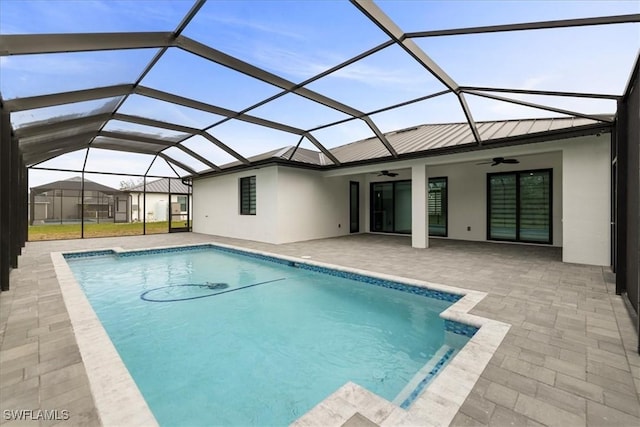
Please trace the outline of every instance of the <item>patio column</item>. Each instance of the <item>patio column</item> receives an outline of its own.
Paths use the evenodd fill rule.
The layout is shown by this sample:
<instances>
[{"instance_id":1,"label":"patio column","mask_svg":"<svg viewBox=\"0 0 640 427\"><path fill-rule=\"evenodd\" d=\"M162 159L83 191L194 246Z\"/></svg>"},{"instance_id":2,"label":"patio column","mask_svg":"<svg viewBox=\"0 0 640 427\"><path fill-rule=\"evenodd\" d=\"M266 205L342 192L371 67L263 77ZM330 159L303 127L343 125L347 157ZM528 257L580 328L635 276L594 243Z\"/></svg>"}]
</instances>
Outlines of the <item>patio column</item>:
<instances>
[{"instance_id":1,"label":"patio column","mask_svg":"<svg viewBox=\"0 0 640 427\"><path fill-rule=\"evenodd\" d=\"M411 185L412 193L412 247L417 248L428 248L429 244L428 237L427 192L428 186L426 165L418 165L412 167L412 181Z\"/></svg>"}]
</instances>

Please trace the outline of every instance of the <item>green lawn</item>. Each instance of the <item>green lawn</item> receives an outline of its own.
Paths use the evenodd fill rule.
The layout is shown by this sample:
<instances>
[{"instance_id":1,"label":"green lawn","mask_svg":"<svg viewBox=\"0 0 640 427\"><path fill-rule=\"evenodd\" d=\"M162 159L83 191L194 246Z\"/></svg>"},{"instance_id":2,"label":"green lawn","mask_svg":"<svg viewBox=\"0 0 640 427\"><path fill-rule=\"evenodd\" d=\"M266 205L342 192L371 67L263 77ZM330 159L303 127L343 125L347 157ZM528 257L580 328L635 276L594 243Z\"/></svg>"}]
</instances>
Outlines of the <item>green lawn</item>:
<instances>
[{"instance_id":1,"label":"green lawn","mask_svg":"<svg viewBox=\"0 0 640 427\"><path fill-rule=\"evenodd\" d=\"M73 239L81 237L81 228L80 224L48 224L30 226L28 232L28 240L33 241L46 240ZM108 223L86 223L84 229L84 237L107 237L135 235L143 235L143 225L141 222L133 223ZM153 234L168 233L168 221L162 222L150 222L146 224L146 234ZM181 221L173 221L173 227L185 227L187 222Z\"/></svg>"}]
</instances>

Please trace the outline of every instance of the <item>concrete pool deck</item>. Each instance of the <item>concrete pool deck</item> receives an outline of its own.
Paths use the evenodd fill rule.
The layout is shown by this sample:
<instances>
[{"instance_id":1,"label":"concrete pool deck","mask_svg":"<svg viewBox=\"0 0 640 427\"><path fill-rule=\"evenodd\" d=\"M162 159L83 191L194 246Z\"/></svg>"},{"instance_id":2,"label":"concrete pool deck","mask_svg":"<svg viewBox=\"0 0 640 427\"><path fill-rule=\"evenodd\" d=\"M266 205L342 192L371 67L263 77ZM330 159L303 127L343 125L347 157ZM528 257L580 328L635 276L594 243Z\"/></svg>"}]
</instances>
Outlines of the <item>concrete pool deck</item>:
<instances>
[{"instance_id":1,"label":"concrete pool deck","mask_svg":"<svg viewBox=\"0 0 640 427\"><path fill-rule=\"evenodd\" d=\"M117 246L127 249L209 242L216 242L295 257L310 256L312 260L481 291L489 294L470 313L511 324L511 328L450 425L559 425L563 426L640 425L640 356L636 353L637 337L632 320L621 297L615 295L610 273L604 268L562 263L560 248L465 242L432 239L430 250L411 249L409 237L370 235L359 235L280 245L274 245L188 233L160 235L28 243L19 261L21 267L11 273L11 290L0 295L0 425L18 424L35 425L35 421L16 421L7 418L5 410L33 410L32 416L40 415L37 410L59 411L54 418L63 418L68 410L69 420L38 421L39 425L97 425L99 421L85 370L50 257L51 252L105 248ZM358 416L348 420L347 425L366 425L367 418Z\"/></svg>"}]
</instances>

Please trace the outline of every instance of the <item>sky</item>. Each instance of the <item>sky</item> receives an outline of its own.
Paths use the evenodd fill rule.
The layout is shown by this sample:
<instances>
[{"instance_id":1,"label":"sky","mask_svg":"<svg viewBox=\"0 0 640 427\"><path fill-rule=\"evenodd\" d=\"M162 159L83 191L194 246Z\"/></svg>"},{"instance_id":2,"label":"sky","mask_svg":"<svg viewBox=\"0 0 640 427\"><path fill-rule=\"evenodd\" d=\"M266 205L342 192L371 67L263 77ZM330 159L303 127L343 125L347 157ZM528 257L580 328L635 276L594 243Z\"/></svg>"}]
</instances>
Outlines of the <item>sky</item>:
<instances>
[{"instance_id":1,"label":"sky","mask_svg":"<svg viewBox=\"0 0 640 427\"><path fill-rule=\"evenodd\" d=\"M640 46L640 24L615 25L413 39L458 85L622 94ZM319 1L233 1L209 0L182 34L295 83L301 83L338 64L387 41L388 37L348 1L329 0ZM109 0L1 0L0 5L0 34L173 31L194 3L190 1L148 0L129 1ZM640 1L384 1L376 3L404 32L636 13L640 13ZM135 82L158 49L134 49L130 50L0 57L0 93L8 99ZM307 87L366 113L443 90L445 86L395 44L311 83ZM177 48L170 48L140 84L239 112L282 90L231 70ZM349 116L292 93L249 111L251 115L308 130L344 119ZM420 124L465 121L456 97L450 94L371 116L383 133ZM246 157L297 143L299 136L235 120L213 126L208 132ZM133 94L122 103L119 113L142 116L201 129L223 121L221 116ZM11 120L15 128L61 116L110 111L121 99L106 99L14 113ZM154 158L146 155L90 149L86 169L144 174ZM559 114L466 95L475 121L555 116ZM328 148L374 136L371 130L360 119L310 132ZM511 95L515 98L585 113L615 113L614 101L522 95ZM184 145L220 165L235 159L200 136L184 141ZM127 130L164 138L180 137L174 132L111 120L105 130ZM41 164L53 168L80 169L85 161L86 149ZM78 174L30 171L31 187ZM207 167L174 147L166 153L200 171ZM92 175L91 179L117 187L126 177ZM156 160L148 173L164 175L173 173L163 160ZM305 138L300 146L315 149Z\"/></svg>"}]
</instances>

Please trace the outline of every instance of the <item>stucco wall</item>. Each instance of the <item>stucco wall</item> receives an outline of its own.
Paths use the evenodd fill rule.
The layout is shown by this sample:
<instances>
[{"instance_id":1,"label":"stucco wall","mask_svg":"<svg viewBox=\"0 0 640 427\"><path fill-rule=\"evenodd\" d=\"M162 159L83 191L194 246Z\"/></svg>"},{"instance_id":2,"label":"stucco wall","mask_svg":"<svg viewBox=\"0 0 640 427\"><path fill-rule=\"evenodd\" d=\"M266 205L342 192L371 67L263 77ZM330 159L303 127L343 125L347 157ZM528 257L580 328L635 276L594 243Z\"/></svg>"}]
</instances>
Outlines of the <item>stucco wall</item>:
<instances>
[{"instance_id":1,"label":"stucco wall","mask_svg":"<svg viewBox=\"0 0 640 427\"><path fill-rule=\"evenodd\" d=\"M338 236L349 234L349 181L360 181L362 177L342 177L326 178L314 171L282 167L278 167L278 210L277 215L279 226L278 243L282 243ZM364 189L361 183L360 191L362 195Z\"/></svg>"},{"instance_id":2,"label":"stucco wall","mask_svg":"<svg viewBox=\"0 0 640 427\"><path fill-rule=\"evenodd\" d=\"M324 178L315 171L284 167L273 166L264 168L212 178L201 179L194 182L194 232L274 243L283 243L344 235L349 233L349 181L360 181L363 177L348 177ZM256 174L256 215L239 215L239 178ZM363 187L359 198L363 199ZM364 214L361 210L361 221Z\"/></svg>"},{"instance_id":3,"label":"stucco wall","mask_svg":"<svg viewBox=\"0 0 640 427\"><path fill-rule=\"evenodd\" d=\"M583 139L573 144L567 144L563 151L563 236L563 261L567 262L597 265L610 265L611 235L610 223L611 219L611 176L610 145L608 135L598 138Z\"/></svg>"},{"instance_id":4,"label":"stucco wall","mask_svg":"<svg viewBox=\"0 0 640 427\"><path fill-rule=\"evenodd\" d=\"M441 177L448 177L448 238L475 241L485 241L487 232L486 218L487 173L506 172L533 169L553 169L553 199L552 203L553 229L553 246L562 246L562 152L558 150L553 152L520 156L516 156L521 162L516 165L501 165L493 167L489 165L478 165L483 159L467 162L438 165L427 165L426 170L428 178ZM366 191L370 192L370 183L375 182L411 179L411 169L393 170L399 174L395 178L379 177L375 174L369 174L367 180ZM367 203L364 207L368 218L370 207ZM490 158L497 154L489 154L486 158ZM367 221L367 231L371 230ZM468 232L467 227L471 228Z\"/></svg>"},{"instance_id":5,"label":"stucco wall","mask_svg":"<svg viewBox=\"0 0 640 427\"><path fill-rule=\"evenodd\" d=\"M278 219L277 215L278 205L278 169L275 165L217 177L195 180L193 184L193 232L245 239L271 243L278 243ZM244 177L256 175L256 215L240 215L239 188L239 179Z\"/></svg>"},{"instance_id":6,"label":"stucco wall","mask_svg":"<svg viewBox=\"0 0 640 427\"><path fill-rule=\"evenodd\" d=\"M273 166L194 181L194 231L203 233L275 243L282 243L344 235L349 234L349 181L360 181L360 232L369 232L370 207L369 203L370 183L378 181L411 179L411 167L426 164L427 177L448 177L448 238L485 242L487 229L486 218L487 173L553 168L553 246L563 246L564 261L608 266L610 259L610 184L609 135L594 136L478 152L472 152L380 165L368 165L322 172L278 166ZM239 216L239 177L257 175L257 216ZM494 166L476 164L496 156L517 157L520 164ZM396 178L376 176L382 168L400 172Z\"/></svg>"},{"instance_id":7,"label":"stucco wall","mask_svg":"<svg viewBox=\"0 0 640 427\"><path fill-rule=\"evenodd\" d=\"M487 231L487 174L535 169L553 169L552 211L553 223L553 246L562 246L562 157L560 151L548 153L522 156L516 156L521 163L514 165L499 165L493 167L489 165L478 165L479 161L449 165L427 166L427 173L429 177L448 177L448 238L477 241L486 241ZM471 228L468 232L467 226Z\"/></svg>"}]
</instances>

